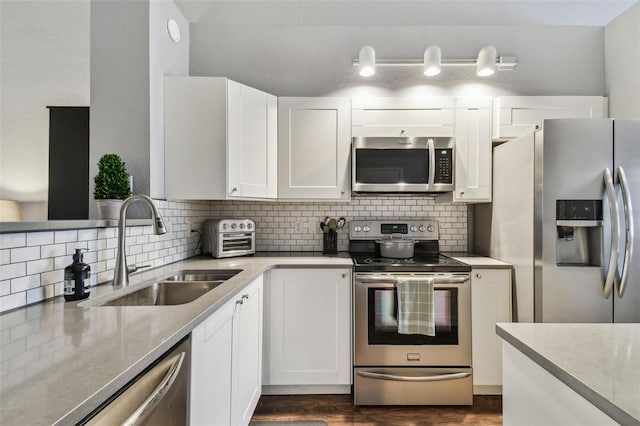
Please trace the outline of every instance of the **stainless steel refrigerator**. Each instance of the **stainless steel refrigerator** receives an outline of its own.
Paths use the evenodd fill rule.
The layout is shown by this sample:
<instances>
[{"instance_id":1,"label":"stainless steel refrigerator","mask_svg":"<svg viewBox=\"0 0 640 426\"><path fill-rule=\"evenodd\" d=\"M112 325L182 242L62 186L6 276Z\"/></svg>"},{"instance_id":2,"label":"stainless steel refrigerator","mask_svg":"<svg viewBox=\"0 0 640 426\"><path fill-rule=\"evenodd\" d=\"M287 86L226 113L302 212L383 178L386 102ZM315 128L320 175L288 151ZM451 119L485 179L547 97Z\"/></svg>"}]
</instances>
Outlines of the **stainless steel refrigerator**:
<instances>
[{"instance_id":1,"label":"stainless steel refrigerator","mask_svg":"<svg viewBox=\"0 0 640 426\"><path fill-rule=\"evenodd\" d=\"M493 155L493 203L491 209L489 255L514 264L514 309L518 321L532 322L640 322L640 250L636 237L640 221L640 119L556 119L543 121L540 129L495 147Z\"/></svg>"}]
</instances>

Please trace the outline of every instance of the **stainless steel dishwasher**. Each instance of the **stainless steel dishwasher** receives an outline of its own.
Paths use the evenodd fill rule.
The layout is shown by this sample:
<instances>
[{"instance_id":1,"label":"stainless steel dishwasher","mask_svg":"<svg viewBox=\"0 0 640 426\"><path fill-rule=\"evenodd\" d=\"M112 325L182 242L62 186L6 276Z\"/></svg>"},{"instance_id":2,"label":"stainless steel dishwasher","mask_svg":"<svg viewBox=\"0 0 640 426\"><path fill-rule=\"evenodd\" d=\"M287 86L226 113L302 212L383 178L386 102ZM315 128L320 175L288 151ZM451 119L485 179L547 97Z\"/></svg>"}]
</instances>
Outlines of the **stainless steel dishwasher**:
<instances>
[{"instance_id":1,"label":"stainless steel dishwasher","mask_svg":"<svg viewBox=\"0 0 640 426\"><path fill-rule=\"evenodd\" d=\"M100 407L86 420L80 424L93 425L168 425L175 426L188 424L188 404L190 369L190 340L188 336L128 384L108 401Z\"/></svg>"}]
</instances>

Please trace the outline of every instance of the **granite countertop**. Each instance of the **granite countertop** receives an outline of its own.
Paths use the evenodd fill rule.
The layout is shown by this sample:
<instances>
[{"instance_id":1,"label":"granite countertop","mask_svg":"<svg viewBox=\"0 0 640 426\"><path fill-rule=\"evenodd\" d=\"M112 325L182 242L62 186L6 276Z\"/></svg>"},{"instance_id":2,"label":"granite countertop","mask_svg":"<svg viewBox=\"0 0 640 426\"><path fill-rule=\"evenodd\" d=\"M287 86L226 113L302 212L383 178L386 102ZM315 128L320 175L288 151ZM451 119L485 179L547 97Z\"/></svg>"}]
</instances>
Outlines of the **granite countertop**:
<instances>
[{"instance_id":1,"label":"granite countertop","mask_svg":"<svg viewBox=\"0 0 640 426\"><path fill-rule=\"evenodd\" d=\"M131 275L128 292L183 269L242 269L240 273L191 303L172 306L91 306L113 296L114 288L109 284L92 287L91 298L78 302L66 302L60 297L0 315L0 324L2 348L0 352L0 425L41 425L77 423L174 345L190 333L192 329L263 272L276 267L352 267L350 256L264 256L217 259L201 257L187 260Z\"/></svg>"},{"instance_id":2,"label":"granite countertop","mask_svg":"<svg viewBox=\"0 0 640 426\"><path fill-rule=\"evenodd\" d=\"M542 323L500 323L495 326L498 335L576 392L619 423L640 425L640 324L564 324Z\"/></svg>"}]
</instances>

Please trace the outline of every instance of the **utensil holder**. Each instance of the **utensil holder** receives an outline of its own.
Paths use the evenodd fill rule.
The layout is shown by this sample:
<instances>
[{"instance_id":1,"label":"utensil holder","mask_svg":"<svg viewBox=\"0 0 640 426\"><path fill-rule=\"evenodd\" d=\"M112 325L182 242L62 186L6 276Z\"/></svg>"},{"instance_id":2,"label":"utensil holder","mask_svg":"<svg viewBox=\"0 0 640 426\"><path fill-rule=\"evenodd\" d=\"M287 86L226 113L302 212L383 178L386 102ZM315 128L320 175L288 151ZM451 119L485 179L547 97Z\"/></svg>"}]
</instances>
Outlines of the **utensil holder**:
<instances>
[{"instance_id":1,"label":"utensil holder","mask_svg":"<svg viewBox=\"0 0 640 426\"><path fill-rule=\"evenodd\" d=\"M323 233L323 254L338 254L337 247L337 242L338 238L336 230L330 228L328 232Z\"/></svg>"}]
</instances>

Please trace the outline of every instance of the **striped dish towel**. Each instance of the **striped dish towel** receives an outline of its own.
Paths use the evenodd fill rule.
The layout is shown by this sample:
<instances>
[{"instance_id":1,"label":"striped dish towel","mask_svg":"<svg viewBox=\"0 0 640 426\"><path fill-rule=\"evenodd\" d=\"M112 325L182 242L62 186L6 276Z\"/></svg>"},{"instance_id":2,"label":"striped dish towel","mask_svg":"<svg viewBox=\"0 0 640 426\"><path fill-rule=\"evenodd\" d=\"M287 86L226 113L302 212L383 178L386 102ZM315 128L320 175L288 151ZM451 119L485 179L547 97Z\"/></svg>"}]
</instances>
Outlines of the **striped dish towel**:
<instances>
[{"instance_id":1,"label":"striped dish towel","mask_svg":"<svg viewBox=\"0 0 640 426\"><path fill-rule=\"evenodd\" d=\"M412 278L408 279L397 277L396 287L398 296L398 333L403 334L420 334L430 336L435 336L435 321L433 285L433 279L428 278L420 279Z\"/></svg>"}]
</instances>

